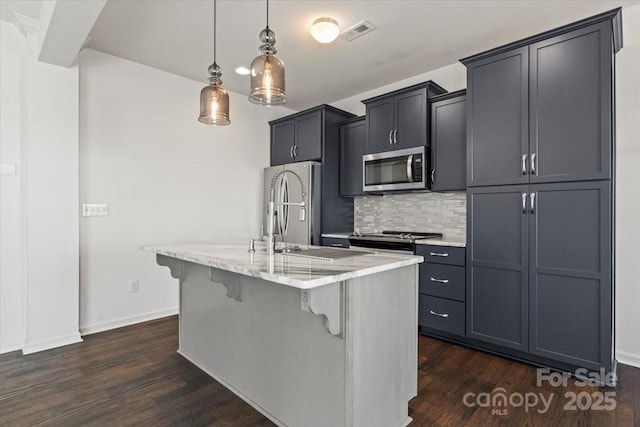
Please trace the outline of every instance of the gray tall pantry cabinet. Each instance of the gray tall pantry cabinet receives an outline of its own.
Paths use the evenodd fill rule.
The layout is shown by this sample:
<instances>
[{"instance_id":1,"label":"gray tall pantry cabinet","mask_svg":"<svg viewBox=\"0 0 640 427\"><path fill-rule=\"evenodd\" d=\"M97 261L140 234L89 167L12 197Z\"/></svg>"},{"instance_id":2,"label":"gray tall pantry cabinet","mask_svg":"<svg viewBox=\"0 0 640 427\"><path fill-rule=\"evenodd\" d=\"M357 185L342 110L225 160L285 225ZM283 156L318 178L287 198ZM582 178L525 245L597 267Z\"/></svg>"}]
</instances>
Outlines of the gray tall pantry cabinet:
<instances>
[{"instance_id":1,"label":"gray tall pantry cabinet","mask_svg":"<svg viewBox=\"0 0 640 427\"><path fill-rule=\"evenodd\" d=\"M614 55L621 47L621 10L616 9L573 24L462 60L467 67L467 181L468 217L466 337L479 346L527 361L569 371L580 369L615 371L613 315L614 283Z\"/></svg>"}]
</instances>

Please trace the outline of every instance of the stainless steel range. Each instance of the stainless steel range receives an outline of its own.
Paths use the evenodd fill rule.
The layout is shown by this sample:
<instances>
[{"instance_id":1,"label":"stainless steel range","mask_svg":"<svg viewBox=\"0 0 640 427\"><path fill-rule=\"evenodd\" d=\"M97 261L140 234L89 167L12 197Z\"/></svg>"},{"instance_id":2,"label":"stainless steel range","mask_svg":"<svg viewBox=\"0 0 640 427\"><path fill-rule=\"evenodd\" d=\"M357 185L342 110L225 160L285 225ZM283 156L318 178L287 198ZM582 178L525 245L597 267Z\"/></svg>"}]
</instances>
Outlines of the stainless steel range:
<instances>
[{"instance_id":1,"label":"stainless steel range","mask_svg":"<svg viewBox=\"0 0 640 427\"><path fill-rule=\"evenodd\" d=\"M373 249L379 251L386 251L390 252L411 254L415 253L415 249L416 241L423 239L433 239L442 238L442 233L424 232L388 231L383 231L382 233L366 234L355 234L349 237L349 242L351 247L357 247Z\"/></svg>"}]
</instances>

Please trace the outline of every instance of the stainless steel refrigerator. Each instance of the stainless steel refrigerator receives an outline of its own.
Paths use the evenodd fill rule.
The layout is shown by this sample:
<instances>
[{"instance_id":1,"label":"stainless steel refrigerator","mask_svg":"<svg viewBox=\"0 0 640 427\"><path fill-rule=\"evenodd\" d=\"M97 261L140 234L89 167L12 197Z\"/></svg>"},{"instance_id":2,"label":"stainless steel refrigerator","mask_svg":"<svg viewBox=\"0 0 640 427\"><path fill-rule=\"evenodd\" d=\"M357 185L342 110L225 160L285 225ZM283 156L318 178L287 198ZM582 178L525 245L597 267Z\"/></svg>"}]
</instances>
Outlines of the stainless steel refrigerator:
<instances>
[{"instance_id":1,"label":"stainless steel refrigerator","mask_svg":"<svg viewBox=\"0 0 640 427\"><path fill-rule=\"evenodd\" d=\"M263 206L263 221L262 225L263 235L267 235L268 225L268 204L272 188L274 190L275 212L275 222L274 233L276 237L276 242L282 242L312 245L320 245L321 219L320 201L321 179L321 164L317 162L300 162L265 168L264 173ZM279 205L278 203L285 202L299 203L304 200L306 212L301 222L300 207ZM289 172L281 172L285 169ZM303 199L303 187L305 195Z\"/></svg>"}]
</instances>

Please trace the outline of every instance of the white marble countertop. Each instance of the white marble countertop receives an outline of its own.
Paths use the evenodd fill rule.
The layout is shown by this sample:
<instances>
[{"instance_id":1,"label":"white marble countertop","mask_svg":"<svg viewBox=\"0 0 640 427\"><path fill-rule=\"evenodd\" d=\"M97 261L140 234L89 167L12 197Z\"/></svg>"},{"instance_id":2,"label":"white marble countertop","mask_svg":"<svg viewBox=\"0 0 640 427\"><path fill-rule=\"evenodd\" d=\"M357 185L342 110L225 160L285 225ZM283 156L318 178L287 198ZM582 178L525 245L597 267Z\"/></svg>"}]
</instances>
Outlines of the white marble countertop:
<instances>
[{"instance_id":1,"label":"white marble countertop","mask_svg":"<svg viewBox=\"0 0 640 427\"><path fill-rule=\"evenodd\" d=\"M426 245L446 246L457 247L466 247L466 238L454 238L444 236L446 237L434 239L422 239L416 240L415 244Z\"/></svg>"},{"instance_id":2,"label":"white marble countertop","mask_svg":"<svg viewBox=\"0 0 640 427\"><path fill-rule=\"evenodd\" d=\"M193 243L141 246L142 250L178 259L266 280L302 289L309 289L336 282L369 275L423 262L422 256L381 253L375 253L327 261L315 260L280 254L266 255L264 242L256 242L256 252L248 253L248 242L232 242L230 243ZM303 249L309 246L298 245ZM348 251L351 249L335 249Z\"/></svg>"}]
</instances>

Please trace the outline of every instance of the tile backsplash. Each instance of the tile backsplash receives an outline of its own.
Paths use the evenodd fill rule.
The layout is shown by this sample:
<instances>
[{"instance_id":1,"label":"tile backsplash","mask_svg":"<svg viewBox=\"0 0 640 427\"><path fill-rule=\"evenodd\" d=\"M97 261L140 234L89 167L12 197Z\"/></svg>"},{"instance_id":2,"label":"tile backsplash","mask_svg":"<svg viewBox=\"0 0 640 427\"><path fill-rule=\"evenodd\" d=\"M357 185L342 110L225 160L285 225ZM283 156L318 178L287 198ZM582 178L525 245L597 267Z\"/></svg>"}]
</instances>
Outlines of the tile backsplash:
<instances>
[{"instance_id":1,"label":"tile backsplash","mask_svg":"<svg viewBox=\"0 0 640 427\"><path fill-rule=\"evenodd\" d=\"M413 193L389 194L382 196L370 196L356 197L354 201L354 230L365 233L380 232L384 230L413 231L440 232L447 238L457 238L464 239L466 235L466 193L461 192L453 193Z\"/></svg>"}]
</instances>

